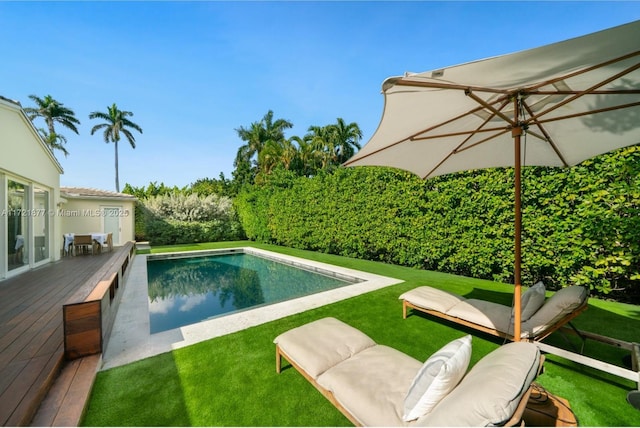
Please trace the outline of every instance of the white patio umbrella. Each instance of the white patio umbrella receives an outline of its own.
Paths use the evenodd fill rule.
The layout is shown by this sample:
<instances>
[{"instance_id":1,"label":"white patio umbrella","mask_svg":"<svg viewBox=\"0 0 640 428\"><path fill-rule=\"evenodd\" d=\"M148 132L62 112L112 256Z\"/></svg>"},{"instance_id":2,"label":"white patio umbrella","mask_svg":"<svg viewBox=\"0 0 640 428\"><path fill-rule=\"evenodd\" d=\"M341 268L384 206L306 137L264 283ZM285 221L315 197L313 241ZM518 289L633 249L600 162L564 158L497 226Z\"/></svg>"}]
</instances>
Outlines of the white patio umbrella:
<instances>
[{"instance_id":1,"label":"white patio umbrella","mask_svg":"<svg viewBox=\"0 0 640 428\"><path fill-rule=\"evenodd\" d=\"M640 143L640 20L622 26L530 50L421 73L413 73L385 79L382 89L385 101L382 119L374 135L358 153L346 162L346 166L374 165L395 167L411 171L424 179L458 171L495 167L515 167L515 184L514 340L519 340L521 333L520 289L521 285L521 166L525 160L527 165L567 167L599 154ZM526 140L526 154L522 146Z\"/></svg>"}]
</instances>

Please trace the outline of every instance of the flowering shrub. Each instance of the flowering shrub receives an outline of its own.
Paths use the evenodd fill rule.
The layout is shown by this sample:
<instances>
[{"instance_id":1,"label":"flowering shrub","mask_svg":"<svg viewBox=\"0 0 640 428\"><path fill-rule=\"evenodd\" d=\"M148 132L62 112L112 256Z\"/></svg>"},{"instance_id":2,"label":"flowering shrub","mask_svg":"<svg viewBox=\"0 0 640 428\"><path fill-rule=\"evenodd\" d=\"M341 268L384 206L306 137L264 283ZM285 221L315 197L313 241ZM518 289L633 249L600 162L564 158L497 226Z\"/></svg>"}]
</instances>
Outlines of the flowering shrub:
<instances>
[{"instance_id":1,"label":"flowering shrub","mask_svg":"<svg viewBox=\"0 0 640 428\"><path fill-rule=\"evenodd\" d=\"M244 234L238 220L230 198L213 194L204 196L193 193L170 192L166 194L159 194L138 201L136 233L138 239L149 240L152 245L162 245L242 239Z\"/></svg>"}]
</instances>

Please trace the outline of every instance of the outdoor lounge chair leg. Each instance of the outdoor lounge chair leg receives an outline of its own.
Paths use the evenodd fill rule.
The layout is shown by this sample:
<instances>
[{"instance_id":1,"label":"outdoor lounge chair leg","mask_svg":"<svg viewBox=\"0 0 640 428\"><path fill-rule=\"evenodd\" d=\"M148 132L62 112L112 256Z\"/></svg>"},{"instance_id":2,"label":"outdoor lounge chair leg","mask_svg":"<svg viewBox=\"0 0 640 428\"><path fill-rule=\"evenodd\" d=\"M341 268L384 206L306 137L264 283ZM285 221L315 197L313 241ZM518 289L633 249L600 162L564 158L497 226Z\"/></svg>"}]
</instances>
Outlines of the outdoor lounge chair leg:
<instances>
[{"instance_id":1,"label":"outdoor lounge chair leg","mask_svg":"<svg viewBox=\"0 0 640 428\"><path fill-rule=\"evenodd\" d=\"M633 343L632 346L631 354L632 366L632 370L639 374L638 375L637 389L640 390L640 343Z\"/></svg>"},{"instance_id":2,"label":"outdoor lounge chair leg","mask_svg":"<svg viewBox=\"0 0 640 428\"><path fill-rule=\"evenodd\" d=\"M281 371L281 355L279 347L276 344L276 372L279 374Z\"/></svg>"},{"instance_id":3,"label":"outdoor lounge chair leg","mask_svg":"<svg viewBox=\"0 0 640 428\"><path fill-rule=\"evenodd\" d=\"M406 319L407 317L407 301L405 300L403 300L403 319Z\"/></svg>"},{"instance_id":4,"label":"outdoor lounge chair leg","mask_svg":"<svg viewBox=\"0 0 640 428\"><path fill-rule=\"evenodd\" d=\"M627 395L627 401L635 408L640 410L640 390L632 390L634 391L630 391Z\"/></svg>"},{"instance_id":5,"label":"outdoor lounge chair leg","mask_svg":"<svg viewBox=\"0 0 640 428\"><path fill-rule=\"evenodd\" d=\"M640 343L633 343L632 346L631 354L632 370L638 373L639 377L637 378L640 379ZM634 407L640 411L640 380L637 384L637 389L629 392L627 395L627 401Z\"/></svg>"},{"instance_id":6,"label":"outdoor lounge chair leg","mask_svg":"<svg viewBox=\"0 0 640 428\"><path fill-rule=\"evenodd\" d=\"M580 349L578 350L576 346L570 341L566 335L562 330L563 329L558 329L558 331L569 345L577 352L580 354L583 354L586 341L586 336L585 336L570 322L567 323L575 333L580 339L581 343Z\"/></svg>"}]
</instances>

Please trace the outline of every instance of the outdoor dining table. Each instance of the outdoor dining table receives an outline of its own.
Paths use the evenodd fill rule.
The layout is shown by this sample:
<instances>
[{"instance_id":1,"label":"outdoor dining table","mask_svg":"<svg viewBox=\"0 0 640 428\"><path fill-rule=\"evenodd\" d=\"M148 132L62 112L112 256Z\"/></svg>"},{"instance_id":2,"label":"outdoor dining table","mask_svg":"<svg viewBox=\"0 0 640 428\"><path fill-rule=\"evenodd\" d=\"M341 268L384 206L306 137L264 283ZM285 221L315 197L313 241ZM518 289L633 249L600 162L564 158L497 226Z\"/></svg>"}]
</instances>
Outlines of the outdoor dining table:
<instances>
[{"instance_id":1,"label":"outdoor dining table","mask_svg":"<svg viewBox=\"0 0 640 428\"><path fill-rule=\"evenodd\" d=\"M94 232L92 233L78 233L78 235L91 235L92 240L98 243L102 247L107 243L108 233ZM64 234L64 247L65 251L69 252L69 248L73 246L75 233Z\"/></svg>"}]
</instances>

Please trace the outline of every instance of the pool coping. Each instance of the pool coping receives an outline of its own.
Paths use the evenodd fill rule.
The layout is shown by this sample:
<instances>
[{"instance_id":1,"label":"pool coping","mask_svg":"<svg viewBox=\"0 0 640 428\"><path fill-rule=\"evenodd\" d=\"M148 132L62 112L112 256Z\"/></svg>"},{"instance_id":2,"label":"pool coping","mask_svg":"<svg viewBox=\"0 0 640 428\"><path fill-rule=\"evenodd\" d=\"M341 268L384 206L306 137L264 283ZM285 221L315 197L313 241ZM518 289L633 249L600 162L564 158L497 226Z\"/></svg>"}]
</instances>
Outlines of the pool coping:
<instances>
[{"instance_id":1,"label":"pool coping","mask_svg":"<svg viewBox=\"0 0 640 428\"><path fill-rule=\"evenodd\" d=\"M182 253L138 254L134 259L124 286L124 291L115 321L103 355L102 371L203 341L235 332L369 292L403 282L397 279L260 249L253 247L237 247L228 249L191 251ZM150 334L147 280L147 258L159 259L173 257L215 254L241 253L243 252L276 260L314 271L330 272L339 277L362 280L357 283L289 300L240 311L171 330Z\"/></svg>"}]
</instances>

